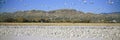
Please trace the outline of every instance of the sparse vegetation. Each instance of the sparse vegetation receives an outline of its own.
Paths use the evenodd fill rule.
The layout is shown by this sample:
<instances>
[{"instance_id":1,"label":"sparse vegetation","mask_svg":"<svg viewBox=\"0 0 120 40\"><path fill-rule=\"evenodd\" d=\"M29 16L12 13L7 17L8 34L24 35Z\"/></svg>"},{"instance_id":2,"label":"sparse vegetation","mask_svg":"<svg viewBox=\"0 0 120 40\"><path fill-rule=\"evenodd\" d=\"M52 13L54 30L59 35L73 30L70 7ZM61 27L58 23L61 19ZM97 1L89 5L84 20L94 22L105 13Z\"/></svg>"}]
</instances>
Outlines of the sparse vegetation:
<instances>
[{"instance_id":1,"label":"sparse vegetation","mask_svg":"<svg viewBox=\"0 0 120 40\"><path fill-rule=\"evenodd\" d=\"M59 9L61 10L56 10L50 11L46 12L48 11L37 10L23 11L19 11L11 13L8 12L0 13L0 22L30 22L45 23L120 23L120 12L108 13L110 14L104 13L98 14L90 13L86 13L72 9Z\"/></svg>"}]
</instances>

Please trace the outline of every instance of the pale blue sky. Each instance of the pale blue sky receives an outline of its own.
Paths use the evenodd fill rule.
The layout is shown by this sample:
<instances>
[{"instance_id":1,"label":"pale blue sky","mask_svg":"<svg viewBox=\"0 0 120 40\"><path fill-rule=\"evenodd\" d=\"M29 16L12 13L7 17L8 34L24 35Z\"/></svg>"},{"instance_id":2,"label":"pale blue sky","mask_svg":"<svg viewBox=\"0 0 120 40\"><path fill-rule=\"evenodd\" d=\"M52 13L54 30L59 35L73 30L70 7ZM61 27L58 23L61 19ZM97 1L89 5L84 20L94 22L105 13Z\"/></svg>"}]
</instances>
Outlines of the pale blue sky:
<instances>
[{"instance_id":1,"label":"pale blue sky","mask_svg":"<svg viewBox=\"0 0 120 40\"><path fill-rule=\"evenodd\" d=\"M39 10L43 10L47 11L51 10L64 9L75 9L79 11L88 12L99 13L103 13L116 12L120 12L120 7L119 9L120 5L120 0L111 0L109 3L109 0L85 0L87 1L81 0L2 0L6 2L5 3L1 2L0 3L0 12L12 12L19 11L23 10L21 11L26 10L34 10L32 9Z\"/></svg>"}]
</instances>

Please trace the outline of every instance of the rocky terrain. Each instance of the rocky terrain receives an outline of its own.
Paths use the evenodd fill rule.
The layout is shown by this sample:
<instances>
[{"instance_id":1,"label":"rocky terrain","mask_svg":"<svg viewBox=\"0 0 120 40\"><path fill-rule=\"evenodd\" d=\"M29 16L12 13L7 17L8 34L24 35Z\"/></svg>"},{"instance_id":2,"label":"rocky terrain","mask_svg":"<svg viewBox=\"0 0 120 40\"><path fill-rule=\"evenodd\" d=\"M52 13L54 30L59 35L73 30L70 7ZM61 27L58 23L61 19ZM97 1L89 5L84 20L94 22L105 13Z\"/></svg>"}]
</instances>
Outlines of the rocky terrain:
<instances>
[{"instance_id":1,"label":"rocky terrain","mask_svg":"<svg viewBox=\"0 0 120 40\"><path fill-rule=\"evenodd\" d=\"M0 40L119 40L120 38L120 26L0 26Z\"/></svg>"}]
</instances>

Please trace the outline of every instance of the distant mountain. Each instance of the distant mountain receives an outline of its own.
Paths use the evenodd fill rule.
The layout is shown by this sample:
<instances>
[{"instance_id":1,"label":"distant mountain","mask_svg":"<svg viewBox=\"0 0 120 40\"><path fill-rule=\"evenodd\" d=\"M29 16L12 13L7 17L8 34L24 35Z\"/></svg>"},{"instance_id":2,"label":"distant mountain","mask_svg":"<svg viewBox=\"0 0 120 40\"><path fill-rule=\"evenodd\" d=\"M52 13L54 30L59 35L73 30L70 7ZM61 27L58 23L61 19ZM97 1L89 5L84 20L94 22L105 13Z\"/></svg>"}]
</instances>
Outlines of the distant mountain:
<instances>
[{"instance_id":1,"label":"distant mountain","mask_svg":"<svg viewBox=\"0 0 120 40\"><path fill-rule=\"evenodd\" d=\"M74 9L57 9L59 10L54 10L47 12L50 13L56 13L67 14L74 14L72 13L76 14L74 13L79 13L83 14L85 12L78 11Z\"/></svg>"},{"instance_id":2,"label":"distant mountain","mask_svg":"<svg viewBox=\"0 0 120 40\"><path fill-rule=\"evenodd\" d=\"M8 12L0 13L0 22L48 22L52 23L55 22L53 23L63 22L61 23L65 22L69 22L74 23L72 22L77 23L85 23L83 22L88 23L90 22L91 23L96 23L101 22L101 23L105 22L109 23L107 22L112 22L114 19L114 22L120 22L120 12L105 13L98 14L90 13L91 12L85 13L81 11L78 11L74 9L59 9L57 10L46 11L40 10L33 10L23 11L19 11L11 13Z\"/></svg>"},{"instance_id":3,"label":"distant mountain","mask_svg":"<svg viewBox=\"0 0 120 40\"><path fill-rule=\"evenodd\" d=\"M111 13L100 13L103 14L120 14L120 12L113 12Z\"/></svg>"},{"instance_id":4,"label":"distant mountain","mask_svg":"<svg viewBox=\"0 0 120 40\"><path fill-rule=\"evenodd\" d=\"M120 14L120 12L113 12L110 14Z\"/></svg>"}]
</instances>

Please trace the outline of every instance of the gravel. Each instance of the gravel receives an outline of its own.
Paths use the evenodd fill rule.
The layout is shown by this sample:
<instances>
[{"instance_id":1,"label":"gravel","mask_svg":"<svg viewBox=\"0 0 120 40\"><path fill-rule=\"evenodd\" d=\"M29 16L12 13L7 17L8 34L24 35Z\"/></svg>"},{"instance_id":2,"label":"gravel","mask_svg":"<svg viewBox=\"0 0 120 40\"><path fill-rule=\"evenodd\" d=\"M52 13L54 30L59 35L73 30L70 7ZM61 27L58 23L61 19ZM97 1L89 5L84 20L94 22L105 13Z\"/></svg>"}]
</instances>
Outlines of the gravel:
<instances>
[{"instance_id":1,"label":"gravel","mask_svg":"<svg viewBox=\"0 0 120 40\"><path fill-rule=\"evenodd\" d=\"M0 40L120 40L120 26L0 26Z\"/></svg>"}]
</instances>

